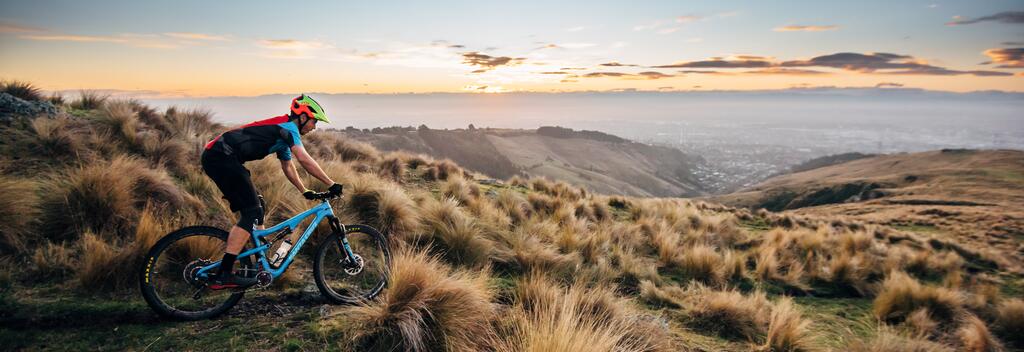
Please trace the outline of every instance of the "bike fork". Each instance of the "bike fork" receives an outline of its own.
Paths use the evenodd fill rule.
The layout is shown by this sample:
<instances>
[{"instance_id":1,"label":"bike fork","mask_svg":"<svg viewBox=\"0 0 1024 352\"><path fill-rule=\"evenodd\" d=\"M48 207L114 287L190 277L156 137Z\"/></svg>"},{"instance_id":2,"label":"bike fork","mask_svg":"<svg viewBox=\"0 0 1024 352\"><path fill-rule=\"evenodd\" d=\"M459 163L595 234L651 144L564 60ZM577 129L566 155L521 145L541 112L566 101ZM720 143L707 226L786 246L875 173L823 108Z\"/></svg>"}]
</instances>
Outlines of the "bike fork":
<instances>
[{"instance_id":1,"label":"bike fork","mask_svg":"<svg viewBox=\"0 0 1024 352\"><path fill-rule=\"evenodd\" d=\"M332 216L329 218L329 222L333 231L339 234L337 244L342 252L345 253L346 259L346 264L354 264L355 255L352 251L348 241L346 237L346 230L343 224L342 225L336 217Z\"/></svg>"}]
</instances>

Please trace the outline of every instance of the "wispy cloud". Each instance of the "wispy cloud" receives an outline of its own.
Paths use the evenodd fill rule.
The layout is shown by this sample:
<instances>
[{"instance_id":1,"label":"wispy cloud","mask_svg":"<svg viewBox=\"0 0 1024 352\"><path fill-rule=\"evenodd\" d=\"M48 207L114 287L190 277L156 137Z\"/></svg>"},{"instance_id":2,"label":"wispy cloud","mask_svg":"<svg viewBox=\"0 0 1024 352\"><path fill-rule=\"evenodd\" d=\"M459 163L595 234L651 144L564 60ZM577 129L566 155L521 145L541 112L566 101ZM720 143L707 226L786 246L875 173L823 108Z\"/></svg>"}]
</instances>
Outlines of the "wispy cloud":
<instances>
[{"instance_id":1,"label":"wispy cloud","mask_svg":"<svg viewBox=\"0 0 1024 352\"><path fill-rule=\"evenodd\" d=\"M179 32L171 32L159 34L133 33L124 33L113 35L89 35L54 32L44 28L20 26L16 25L0 25L0 32L9 33L19 33L18 38L36 41L54 41L88 43L113 43L142 48L172 49L184 46L197 45L198 42L209 41L226 41L229 37L223 36L199 33Z\"/></svg>"},{"instance_id":2,"label":"wispy cloud","mask_svg":"<svg viewBox=\"0 0 1024 352\"><path fill-rule=\"evenodd\" d=\"M873 87L878 88L900 88L904 86L904 84L893 82L880 82Z\"/></svg>"},{"instance_id":3,"label":"wispy cloud","mask_svg":"<svg viewBox=\"0 0 1024 352\"><path fill-rule=\"evenodd\" d=\"M676 17L675 21L678 23L686 23L693 22L699 20L703 18L702 16L694 15L683 15L685 16L680 16Z\"/></svg>"},{"instance_id":4,"label":"wispy cloud","mask_svg":"<svg viewBox=\"0 0 1024 352\"><path fill-rule=\"evenodd\" d=\"M829 31L836 30L840 27L836 25L787 25L774 28L773 30L777 32L783 32L804 31L808 32Z\"/></svg>"},{"instance_id":5,"label":"wispy cloud","mask_svg":"<svg viewBox=\"0 0 1024 352\"><path fill-rule=\"evenodd\" d=\"M585 78L617 78L629 80L654 80L675 77L674 75L666 74L661 72L651 71L640 72L635 74L620 72L612 72L601 71L597 72L591 72L578 77Z\"/></svg>"},{"instance_id":6,"label":"wispy cloud","mask_svg":"<svg viewBox=\"0 0 1024 352\"><path fill-rule=\"evenodd\" d=\"M987 16L980 17L973 19L964 19L959 16L955 16L953 21L945 23L950 26L973 24L983 22L998 22L1012 24L1024 24L1024 11L1006 11Z\"/></svg>"},{"instance_id":7,"label":"wispy cloud","mask_svg":"<svg viewBox=\"0 0 1024 352\"><path fill-rule=\"evenodd\" d=\"M477 52L467 52L461 54L463 58L463 63L472 66L478 67L478 70L473 71L473 73L481 73L492 70L502 66L514 66L522 64L526 59L521 57L493 56Z\"/></svg>"},{"instance_id":8,"label":"wispy cloud","mask_svg":"<svg viewBox=\"0 0 1024 352\"><path fill-rule=\"evenodd\" d=\"M334 50L334 46L328 43L315 40L279 39L264 39L256 41L256 45L266 51L261 55L268 58L283 59L307 59L329 57L336 54ZM366 57L363 53L364 58L372 58L372 54Z\"/></svg>"},{"instance_id":9,"label":"wispy cloud","mask_svg":"<svg viewBox=\"0 0 1024 352\"><path fill-rule=\"evenodd\" d=\"M575 27L567 28L566 31L571 32L577 32L582 31L587 28L583 26L577 26Z\"/></svg>"},{"instance_id":10,"label":"wispy cloud","mask_svg":"<svg viewBox=\"0 0 1024 352\"><path fill-rule=\"evenodd\" d=\"M174 38L190 40L211 41L227 41L230 39L226 36L220 35L215 35L202 33L182 32L168 32L163 35Z\"/></svg>"},{"instance_id":11,"label":"wispy cloud","mask_svg":"<svg viewBox=\"0 0 1024 352\"><path fill-rule=\"evenodd\" d=\"M25 35L20 37L24 39L43 41L59 41L82 42L103 42L122 43L128 41L124 38L106 36L97 36L77 35L55 34L41 34L37 35Z\"/></svg>"},{"instance_id":12,"label":"wispy cloud","mask_svg":"<svg viewBox=\"0 0 1024 352\"><path fill-rule=\"evenodd\" d=\"M36 33L43 32L46 30L44 28L32 26L24 25L16 23L3 21L5 22L0 22L0 33L13 33L17 34L24 33Z\"/></svg>"},{"instance_id":13,"label":"wispy cloud","mask_svg":"<svg viewBox=\"0 0 1024 352\"><path fill-rule=\"evenodd\" d=\"M814 70L802 69L782 68L778 67L771 67L763 69L750 71L741 72L744 74L765 75L818 75L829 74L829 72L818 71Z\"/></svg>"},{"instance_id":14,"label":"wispy cloud","mask_svg":"<svg viewBox=\"0 0 1024 352\"><path fill-rule=\"evenodd\" d=\"M727 58L715 57L705 60L676 62L672 64L651 66L655 68L724 69L759 68L759 70L741 72L727 71L684 70L679 73L712 74L799 75L815 75L828 74L829 72L813 70L808 68L830 68L859 73L874 74L909 75L970 75L984 77L1013 75L1007 72L984 70L957 70L931 65L927 61L908 55L885 53L857 53L844 52L818 56L804 60L777 61L770 57L751 55L740 55ZM1019 49L991 49L985 52L992 59L991 63L1001 63L1000 68L1024 68L1021 62L1021 57L1024 53Z\"/></svg>"},{"instance_id":15,"label":"wispy cloud","mask_svg":"<svg viewBox=\"0 0 1024 352\"><path fill-rule=\"evenodd\" d=\"M634 67L639 65L631 64L623 64L616 61L612 61L614 62L611 62L599 64L599 66L610 67Z\"/></svg>"},{"instance_id":16,"label":"wispy cloud","mask_svg":"<svg viewBox=\"0 0 1024 352\"><path fill-rule=\"evenodd\" d=\"M313 41L298 40L292 39L266 39L258 41L258 45L267 49L284 50L298 50L321 49L329 48L333 46L323 42L313 40Z\"/></svg>"},{"instance_id":17,"label":"wispy cloud","mask_svg":"<svg viewBox=\"0 0 1024 352\"><path fill-rule=\"evenodd\" d=\"M752 68L769 67L774 64L765 57L745 55L727 59L719 57L714 57L709 60L691 61L684 61L666 65L652 66L655 68Z\"/></svg>"},{"instance_id":18,"label":"wispy cloud","mask_svg":"<svg viewBox=\"0 0 1024 352\"><path fill-rule=\"evenodd\" d=\"M989 61L982 64L997 64L996 68L1024 68L1024 48L992 48L982 52L991 59Z\"/></svg>"}]
</instances>

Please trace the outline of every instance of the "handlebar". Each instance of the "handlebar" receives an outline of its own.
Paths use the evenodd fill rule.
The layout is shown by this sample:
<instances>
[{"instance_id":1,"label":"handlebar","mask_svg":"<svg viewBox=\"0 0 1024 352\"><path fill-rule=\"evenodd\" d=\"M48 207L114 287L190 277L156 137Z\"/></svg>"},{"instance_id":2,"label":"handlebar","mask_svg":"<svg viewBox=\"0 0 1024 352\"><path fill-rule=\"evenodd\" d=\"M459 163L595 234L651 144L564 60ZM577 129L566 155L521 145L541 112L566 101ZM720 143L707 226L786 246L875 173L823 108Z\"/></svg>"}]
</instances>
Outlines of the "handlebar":
<instances>
[{"instance_id":1,"label":"handlebar","mask_svg":"<svg viewBox=\"0 0 1024 352\"><path fill-rule=\"evenodd\" d=\"M324 192L316 192L314 196L314 200L326 201L332 199L339 198L341 197L343 192L339 190L340 191L334 192L330 191Z\"/></svg>"}]
</instances>

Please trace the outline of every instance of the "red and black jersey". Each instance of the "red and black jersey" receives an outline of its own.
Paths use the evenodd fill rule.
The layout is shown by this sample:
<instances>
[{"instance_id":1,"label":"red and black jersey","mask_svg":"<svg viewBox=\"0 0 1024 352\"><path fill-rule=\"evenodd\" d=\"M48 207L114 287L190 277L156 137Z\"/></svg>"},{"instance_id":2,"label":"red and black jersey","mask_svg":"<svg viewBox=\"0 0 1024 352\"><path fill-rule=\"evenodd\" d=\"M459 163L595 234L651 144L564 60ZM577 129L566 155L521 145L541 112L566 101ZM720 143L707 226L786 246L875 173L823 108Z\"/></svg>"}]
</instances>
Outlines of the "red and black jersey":
<instances>
[{"instance_id":1,"label":"red and black jersey","mask_svg":"<svg viewBox=\"0 0 1024 352\"><path fill-rule=\"evenodd\" d=\"M272 153L276 153L278 158L282 160L289 160L293 157L289 148L296 145L302 146L298 127L290 120L288 114L250 123L223 133L206 144L205 149L218 151L228 155L233 156L241 162L261 159Z\"/></svg>"}]
</instances>

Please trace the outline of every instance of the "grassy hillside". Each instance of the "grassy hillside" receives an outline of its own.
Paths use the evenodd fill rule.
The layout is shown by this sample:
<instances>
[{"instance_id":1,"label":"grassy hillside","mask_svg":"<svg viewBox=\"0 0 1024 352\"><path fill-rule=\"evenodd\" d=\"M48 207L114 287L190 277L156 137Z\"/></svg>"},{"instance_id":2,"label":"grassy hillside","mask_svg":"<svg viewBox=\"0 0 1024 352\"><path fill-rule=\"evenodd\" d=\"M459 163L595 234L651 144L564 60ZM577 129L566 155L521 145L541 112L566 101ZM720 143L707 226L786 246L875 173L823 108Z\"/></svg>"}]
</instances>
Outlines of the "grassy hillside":
<instances>
[{"instance_id":1,"label":"grassy hillside","mask_svg":"<svg viewBox=\"0 0 1024 352\"><path fill-rule=\"evenodd\" d=\"M244 350L509 351L826 351L990 351L1020 346L1024 312L1021 278L978 253L931 234L845 220L748 211L683 199L630 197L596 194L570 184L539 178L514 180L501 185L484 185L453 162L385 152L326 133L313 132L304 143L334 179L346 184L347 196L334 207L343 221L368 223L389 233L395 255L389 288L376 301L354 306L327 306L311 285L308 252L301 256L289 276L267 291L251 291L239 306L219 319L189 323L162 321L149 311L135 290L131 269L145 249L166 232L181 225L203 223L226 227L232 222L216 189L196 167L200 144L225 127L210 123L208 112L175 110L157 111L136 102L90 98L61 104L55 117L14 117L0 127L6 138L0 148L0 242L4 271L0 273L0 345L13 350ZM268 203L271 222L311 205L290 186L271 159L247 164Z\"/></svg>"},{"instance_id":2,"label":"grassy hillside","mask_svg":"<svg viewBox=\"0 0 1024 352\"><path fill-rule=\"evenodd\" d=\"M999 252L1015 270L1020 270L1024 254L1020 249L1024 234L1024 152L1008 150L943 150L927 152L876 156L776 177L736 193L712 198L716 201L735 206L758 208L808 215L842 217L927 233L957 241L976 248L988 248Z\"/></svg>"},{"instance_id":3,"label":"grassy hillside","mask_svg":"<svg viewBox=\"0 0 1024 352\"><path fill-rule=\"evenodd\" d=\"M425 154L438 158L448 158L469 169L502 179L519 175L527 177L544 177L565 181L599 193L641 196L699 196L709 191L695 177L694 170L702 160L698 157L685 154L676 149L632 142L598 132L573 130L555 127L543 127L537 130L482 129L435 130L422 127L417 129L405 128L376 129L368 133L346 129L344 136L366 142L384 150L394 151L399 150Z\"/></svg>"}]
</instances>

